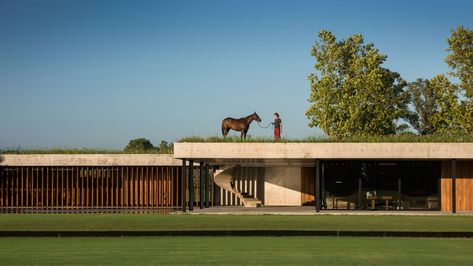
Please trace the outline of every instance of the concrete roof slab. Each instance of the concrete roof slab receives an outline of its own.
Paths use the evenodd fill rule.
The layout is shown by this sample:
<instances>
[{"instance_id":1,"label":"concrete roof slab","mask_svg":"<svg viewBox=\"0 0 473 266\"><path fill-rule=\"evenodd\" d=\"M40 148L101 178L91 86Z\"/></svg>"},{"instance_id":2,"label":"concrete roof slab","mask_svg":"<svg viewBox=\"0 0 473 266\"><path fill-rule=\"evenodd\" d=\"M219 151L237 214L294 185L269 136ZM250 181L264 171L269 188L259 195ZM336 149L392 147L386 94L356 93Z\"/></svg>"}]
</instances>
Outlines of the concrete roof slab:
<instances>
[{"instance_id":1,"label":"concrete roof slab","mask_svg":"<svg viewBox=\"0 0 473 266\"><path fill-rule=\"evenodd\" d=\"M289 161L294 160L333 159L412 159L416 160L461 159L473 159L473 143L174 143L174 154L175 158L200 160L204 161L213 160L285 160Z\"/></svg>"}]
</instances>

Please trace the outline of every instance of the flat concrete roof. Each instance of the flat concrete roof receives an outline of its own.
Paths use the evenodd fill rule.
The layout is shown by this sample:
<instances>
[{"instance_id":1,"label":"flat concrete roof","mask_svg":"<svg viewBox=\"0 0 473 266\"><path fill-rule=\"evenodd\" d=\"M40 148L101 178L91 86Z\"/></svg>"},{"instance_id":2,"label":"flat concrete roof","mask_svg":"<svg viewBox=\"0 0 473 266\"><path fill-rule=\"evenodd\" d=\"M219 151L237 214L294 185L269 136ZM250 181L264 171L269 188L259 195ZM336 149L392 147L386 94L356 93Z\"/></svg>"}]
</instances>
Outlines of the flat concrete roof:
<instances>
[{"instance_id":1,"label":"flat concrete roof","mask_svg":"<svg viewBox=\"0 0 473 266\"><path fill-rule=\"evenodd\" d=\"M252 164L265 163L263 164L303 165L308 164L313 165L313 159L355 159L408 160L442 160L451 159L468 160L473 159L473 143L174 143L174 154L175 158L185 159L220 164L229 164L233 163Z\"/></svg>"},{"instance_id":2,"label":"flat concrete roof","mask_svg":"<svg viewBox=\"0 0 473 266\"><path fill-rule=\"evenodd\" d=\"M182 164L182 161L174 158L172 154L30 154L22 154L18 155L12 154L6 154L4 155L0 155L0 165L5 166L178 166Z\"/></svg>"}]
</instances>

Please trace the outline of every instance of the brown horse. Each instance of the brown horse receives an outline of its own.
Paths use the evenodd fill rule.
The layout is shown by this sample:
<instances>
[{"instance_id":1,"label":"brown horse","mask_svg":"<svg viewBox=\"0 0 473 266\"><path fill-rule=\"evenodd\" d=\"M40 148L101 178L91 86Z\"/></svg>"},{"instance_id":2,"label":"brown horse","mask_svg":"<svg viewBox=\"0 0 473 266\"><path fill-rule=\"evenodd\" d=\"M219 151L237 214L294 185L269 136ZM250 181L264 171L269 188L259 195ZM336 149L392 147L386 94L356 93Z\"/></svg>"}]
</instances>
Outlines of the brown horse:
<instances>
[{"instance_id":1,"label":"brown horse","mask_svg":"<svg viewBox=\"0 0 473 266\"><path fill-rule=\"evenodd\" d=\"M226 137L230 129L241 132L241 138L245 140L250 125L253 120L256 120L257 122L261 122L261 120L259 116L258 116L255 111L254 113L248 116L238 119L230 118L225 118L222 122L221 128L222 130L222 134L224 138Z\"/></svg>"}]
</instances>

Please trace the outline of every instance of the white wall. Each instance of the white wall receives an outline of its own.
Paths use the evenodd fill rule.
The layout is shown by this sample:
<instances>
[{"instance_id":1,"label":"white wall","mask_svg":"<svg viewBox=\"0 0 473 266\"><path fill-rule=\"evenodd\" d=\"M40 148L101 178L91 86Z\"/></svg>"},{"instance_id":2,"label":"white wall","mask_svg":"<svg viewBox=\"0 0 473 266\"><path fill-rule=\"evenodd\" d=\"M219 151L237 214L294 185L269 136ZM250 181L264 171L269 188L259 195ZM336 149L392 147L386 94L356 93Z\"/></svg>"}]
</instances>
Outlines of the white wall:
<instances>
[{"instance_id":1,"label":"white wall","mask_svg":"<svg viewBox=\"0 0 473 266\"><path fill-rule=\"evenodd\" d=\"M265 198L264 201L264 205L271 206L301 206L301 167L266 167L264 177L265 178L264 191Z\"/></svg>"}]
</instances>

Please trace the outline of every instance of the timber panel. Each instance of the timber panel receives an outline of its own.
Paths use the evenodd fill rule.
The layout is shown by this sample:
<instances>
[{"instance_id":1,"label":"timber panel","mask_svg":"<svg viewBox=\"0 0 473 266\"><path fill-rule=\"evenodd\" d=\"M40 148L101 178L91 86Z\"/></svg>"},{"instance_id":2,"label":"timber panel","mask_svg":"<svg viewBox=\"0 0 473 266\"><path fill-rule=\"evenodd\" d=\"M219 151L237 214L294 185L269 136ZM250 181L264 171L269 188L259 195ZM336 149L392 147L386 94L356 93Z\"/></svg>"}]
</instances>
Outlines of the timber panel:
<instances>
[{"instance_id":1,"label":"timber panel","mask_svg":"<svg viewBox=\"0 0 473 266\"><path fill-rule=\"evenodd\" d=\"M178 184L181 170L179 166L104 166L100 167L74 166L23 166L19 167L3 166L0 170L0 212L5 213L66 211L77 212L119 212L126 211L149 212L176 209L180 207L180 198Z\"/></svg>"},{"instance_id":2,"label":"timber panel","mask_svg":"<svg viewBox=\"0 0 473 266\"><path fill-rule=\"evenodd\" d=\"M456 175L456 211L473 211L473 161L457 161L456 166L457 166ZM442 162L441 181L441 211L452 211L452 193L451 170L451 162L449 161Z\"/></svg>"},{"instance_id":3,"label":"timber panel","mask_svg":"<svg viewBox=\"0 0 473 266\"><path fill-rule=\"evenodd\" d=\"M315 173L315 168L313 167L303 167L301 170L301 204L304 205L315 205L314 187L315 177L314 179Z\"/></svg>"}]
</instances>

